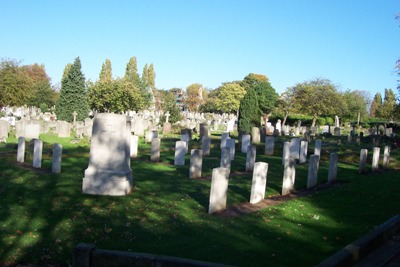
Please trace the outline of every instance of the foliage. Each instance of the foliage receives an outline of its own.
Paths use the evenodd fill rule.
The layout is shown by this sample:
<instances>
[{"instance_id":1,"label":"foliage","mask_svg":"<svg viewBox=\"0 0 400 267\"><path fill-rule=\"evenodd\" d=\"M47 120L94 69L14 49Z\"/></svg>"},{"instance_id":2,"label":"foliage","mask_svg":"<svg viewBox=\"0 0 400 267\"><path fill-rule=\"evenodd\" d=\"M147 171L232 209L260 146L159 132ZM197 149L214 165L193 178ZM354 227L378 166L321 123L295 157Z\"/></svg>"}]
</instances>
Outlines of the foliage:
<instances>
[{"instance_id":1,"label":"foliage","mask_svg":"<svg viewBox=\"0 0 400 267\"><path fill-rule=\"evenodd\" d=\"M65 74L61 82L61 88L60 95L55 107L55 110L58 120L62 120L70 122L74 121L73 120L73 112L77 112L77 119L82 121L87 118L89 113L89 109L87 97L87 91L85 85L85 78L81 70L81 62L78 56L74 61L71 67L66 66ZM69 67L69 71L67 70Z\"/></svg>"},{"instance_id":2,"label":"foliage","mask_svg":"<svg viewBox=\"0 0 400 267\"><path fill-rule=\"evenodd\" d=\"M385 89L385 95L383 103L381 109L380 113L380 117L382 117L390 121L394 120L395 114L396 102L396 98L394 93L392 89Z\"/></svg>"},{"instance_id":3,"label":"foliage","mask_svg":"<svg viewBox=\"0 0 400 267\"><path fill-rule=\"evenodd\" d=\"M181 111L180 107L176 104L176 99L174 93L166 91L163 92L162 110L164 111L164 115L161 121L165 122L165 115L168 111L170 115L169 120L170 123L174 123L181 120L182 118Z\"/></svg>"},{"instance_id":4,"label":"foliage","mask_svg":"<svg viewBox=\"0 0 400 267\"><path fill-rule=\"evenodd\" d=\"M27 105L32 106L41 107L42 112L47 112L42 109L42 107L46 107L46 109L54 106L55 104L55 95L56 93L48 81L40 81L36 83L32 86L32 90L33 94L29 100Z\"/></svg>"},{"instance_id":5,"label":"foliage","mask_svg":"<svg viewBox=\"0 0 400 267\"><path fill-rule=\"evenodd\" d=\"M240 103L246 93L245 89L237 83L225 83L213 91L210 95L209 99L213 101L215 108L218 112L225 113L236 113L240 107Z\"/></svg>"},{"instance_id":6,"label":"foliage","mask_svg":"<svg viewBox=\"0 0 400 267\"><path fill-rule=\"evenodd\" d=\"M142 88L142 82L138 73L136 57L131 57L128 63L127 64L124 77L125 80L130 82L134 84L136 88Z\"/></svg>"},{"instance_id":7,"label":"foliage","mask_svg":"<svg viewBox=\"0 0 400 267\"><path fill-rule=\"evenodd\" d=\"M32 95L31 87L33 82L27 71L20 67L19 66L17 61L13 60L2 60L0 63L0 107L7 106L21 106L27 104Z\"/></svg>"},{"instance_id":8,"label":"foliage","mask_svg":"<svg viewBox=\"0 0 400 267\"><path fill-rule=\"evenodd\" d=\"M370 112L370 116L374 118L375 117L380 117L380 112L382 108L382 97L380 93L378 93L380 92L376 93L372 102L371 101Z\"/></svg>"},{"instance_id":9,"label":"foliage","mask_svg":"<svg viewBox=\"0 0 400 267\"><path fill-rule=\"evenodd\" d=\"M355 120L357 121L359 115L361 120L362 119L368 117L367 105L368 105L370 101L369 99L368 92L366 91L353 90L355 91L346 90L342 95L344 101L346 105L342 107L342 118L345 120Z\"/></svg>"},{"instance_id":10,"label":"foliage","mask_svg":"<svg viewBox=\"0 0 400 267\"><path fill-rule=\"evenodd\" d=\"M254 88L253 89L259 84L265 82L269 82L269 80L266 76L262 74L258 74L250 73L240 82L240 84L246 91L250 88Z\"/></svg>"},{"instance_id":11,"label":"foliage","mask_svg":"<svg viewBox=\"0 0 400 267\"><path fill-rule=\"evenodd\" d=\"M255 91L257 95L258 102L258 106L261 112L261 113L269 115L274 110L276 103L278 99L278 95L275 90L271 85L269 82L259 82L254 88Z\"/></svg>"},{"instance_id":12,"label":"foliage","mask_svg":"<svg viewBox=\"0 0 400 267\"><path fill-rule=\"evenodd\" d=\"M112 68L111 61L108 59L106 59L104 63L102 65L101 71L99 75L99 80L103 82L106 81L111 81L113 79L112 76Z\"/></svg>"},{"instance_id":13,"label":"foliage","mask_svg":"<svg viewBox=\"0 0 400 267\"><path fill-rule=\"evenodd\" d=\"M260 126L260 116L261 116L259 108L257 108L258 104L257 94L256 93L253 88L249 88L249 89L240 103L238 123L238 130L241 132L246 133L250 133L252 128L256 126L256 127Z\"/></svg>"},{"instance_id":14,"label":"foliage","mask_svg":"<svg viewBox=\"0 0 400 267\"><path fill-rule=\"evenodd\" d=\"M197 83L189 85L186 89L186 97L185 101L186 107L188 111L198 111L203 101L202 92L203 94L203 86L198 83Z\"/></svg>"}]
</instances>

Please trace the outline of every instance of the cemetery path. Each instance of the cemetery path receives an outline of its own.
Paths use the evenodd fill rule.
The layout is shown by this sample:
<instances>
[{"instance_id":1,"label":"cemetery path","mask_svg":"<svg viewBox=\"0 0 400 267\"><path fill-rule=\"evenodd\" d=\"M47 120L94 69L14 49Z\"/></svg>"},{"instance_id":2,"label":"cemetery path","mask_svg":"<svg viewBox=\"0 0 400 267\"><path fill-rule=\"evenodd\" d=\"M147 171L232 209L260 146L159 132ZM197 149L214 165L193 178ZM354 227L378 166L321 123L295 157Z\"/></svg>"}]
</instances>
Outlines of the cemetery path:
<instances>
[{"instance_id":1,"label":"cemetery path","mask_svg":"<svg viewBox=\"0 0 400 267\"><path fill-rule=\"evenodd\" d=\"M299 190L289 194L285 195L279 195L271 196L266 198L262 201L256 204L244 203L238 204L240 205L231 206L221 211L214 213L216 215L224 217L231 217L245 215L254 212L276 205L299 198L309 196L317 193L323 191L327 190L331 188L343 185L343 183L335 182L337 183L332 183L320 184L312 188Z\"/></svg>"}]
</instances>

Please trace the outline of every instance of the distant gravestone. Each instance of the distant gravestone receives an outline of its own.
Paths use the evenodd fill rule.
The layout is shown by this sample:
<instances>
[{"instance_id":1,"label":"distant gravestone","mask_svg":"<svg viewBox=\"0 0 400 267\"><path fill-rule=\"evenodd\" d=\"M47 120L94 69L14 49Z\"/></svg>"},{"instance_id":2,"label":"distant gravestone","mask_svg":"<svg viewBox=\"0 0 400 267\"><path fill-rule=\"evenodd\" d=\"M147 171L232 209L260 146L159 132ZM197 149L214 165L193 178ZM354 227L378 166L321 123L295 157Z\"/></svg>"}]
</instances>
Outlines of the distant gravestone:
<instances>
[{"instance_id":1,"label":"distant gravestone","mask_svg":"<svg viewBox=\"0 0 400 267\"><path fill-rule=\"evenodd\" d=\"M43 141L39 140L40 139L35 139L33 145L34 145L33 152L33 165L31 165L35 168L41 168L42 160L42 159Z\"/></svg>"},{"instance_id":2,"label":"distant gravestone","mask_svg":"<svg viewBox=\"0 0 400 267\"><path fill-rule=\"evenodd\" d=\"M226 147L226 142L230 137L229 138L229 133L222 133L221 138L221 146L220 144L221 149Z\"/></svg>"},{"instance_id":3,"label":"distant gravestone","mask_svg":"<svg viewBox=\"0 0 400 267\"><path fill-rule=\"evenodd\" d=\"M18 143L17 158L17 162L23 163L25 158L25 138L23 137L19 137L18 139Z\"/></svg>"},{"instance_id":4,"label":"distant gravestone","mask_svg":"<svg viewBox=\"0 0 400 267\"><path fill-rule=\"evenodd\" d=\"M9 130L10 126L9 128L9 122L5 120L0 119L0 140L6 140L8 138Z\"/></svg>"},{"instance_id":5,"label":"distant gravestone","mask_svg":"<svg viewBox=\"0 0 400 267\"><path fill-rule=\"evenodd\" d=\"M247 134L243 134L245 135L242 135L241 152L243 153L247 153L247 149L250 144L250 140L251 136Z\"/></svg>"},{"instance_id":6,"label":"distant gravestone","mask_svg":"<svg viewBox=\"0 0 400 267\"><path fill-rule=\"evenodd\" d=\"M210 151L211 139L207 136L203 136L201 140L201 144L203 153L203 156L208 156L210 155Z\"/></svg>"},{"instance_id":7,"label":"distant gravestone","mask_svg":"<svg viewBox=\"0 0 400 267\"><path fill-rule=\"evenodd\" d=\"M40 125L36 124L26 124L25 129L25 136L23 136L27 139L37 139L39 138L40 130Z\"/></svg>"},{"instance_id":8,"label":"distant gravestone","mask_svg":"<svg viewBox=\"0 0 400 267\"><path fill-rule=\"evenodd\" d=\"M189 143L190 137L188 133L184 133L182 134L181 135L181 136L180 140L185 142L186 146L186 154L188 151L189 147Z\"/></svg>"},{"instance_id":9,"label":"distant gravestone","mask_svg":"<svg viewBox=\"0 0 400 267\"><path fill-rule=\"evenodd\" d=\"M252 184L251 192L250 201L251 204L255 204L263 200L265 196L266 185L267 183L267 178L268 164L264 162L256 162L254 165L254 169L253 173Z\"/></svg>"},{"instance_id":10,"label":"distant gravestone","mask_svg":"<svg viewBox=\"0 0 400 267\"><path fill-rule=\"evenodd\" d=\"M131 135L130 150L130 157L132 158L136 158L138 154L138 149L139 137L135 135Z\"/></svg>"},{"instance_id":11,"label":"distant gravestone","mask_svg":"<svg viewBox=\"0 0 400 267\"><path fill-rule=\"evenodd\" d=\"M155 162L161 161L160 160L160 139L158 138L153 138L151 142L151 152L150 161Z\"/></svg>"},{"instance_id":12,"label":"distant gravestone","mask_svg":"<svg viewBox=\"0 0 400 267\"><path fill-rule=\"evenodd\" d=\"M202 175L202 150L198 149L192 149L191 152L190 161L189 174L189 178L200 178Z\"/></svg>"},{"instance_id":13,"label":"distant gravestone","mask_svg":"<svg viewBox=\"0 0 400 267\"><path fill-rule=\"evenodd\" d=\"M328 174L328 183L332 183L336 181L337 176L338 158L338 154L336 153L330 153L329 169Z\"/></svg>"},{"instance_id":14,"label":"distant gravestone","mask_svg":"<svg viewBox=\"0 0 400 267\"><path fill-rule=\"evenodd\" d=\"M227 168L214 168L212 172L212 177L210 194L209 205L208 213L211 214L218 211L222 210L226 208L227 193L229 180L229 176L230 170Z\"/></svg>"},{"instance_id":15,"label":"distant gravestone","mask_svg":"<svg viewBox=\"0 0 400 267\"><path fill-rule=\"evenodd\" d=\"M69 123L65 121L58 121L57 129L58 133L58 137L61 138L70 137L71 131L71 127L70 123Z\"/></svg>"},{"instance_id":16,"label":"distant gravestone","mask_svg":"<svg viewBox=\"0 0 400 267\"><path fill-rule=\"evenodd\" d=\"M235 150L236 152L235 145L235 139L227 139L226 142L226 148L228 148L230 152L230 160L233 161L235 157Z\"/></svg>"},{"instance_id":17,"label":"distant gravestone","mask_svg":"<svg viewBox=\"0 0 400 267\"><path fill-rule=\"evenodd\" d=\"M169 134L171 131L172 127L171 123L167 122L166 121L163 125L163 130L162 132L165 136L165 134Z\"/></svg>"},{"instance_id":18,"label":"distant gravestone","mask_svg":"<svg viewBox=\"0 0 400 267\"><path fill-rule=\"evenodd\" d=\"M248 145L248 149L246 157L246 171L253 171L255 162L256 160L256 146L254 145L250 145L249 147Z\"/></svg>"},{"instance_id":19,"label":"distant gravestone","mask_svg":"<svg viewBox=\"0 0 400 267\"><path fill-rule=\"evenodd\" d=\"M282 195L285 195L290 193L294 189L295 177L295 166L296 162L295 159L291 158L289 158L285 161L284 166L284 170L282 188Z\"/></svg>"},{"instance_id":20,"label":"distant gravestone","mask_svg":"<svg viewBox=\"0 0 400 267\"><path fill-rule=\"evenodd\" d=\"M200 132L200 138L204 137L208 137L209 135L209 125L205 123L200 123L199 127L200 129L199 128Z\"/></svg>"},{"instance_id":21,"label":"distant gravestone","mask_svg":"<svg viewBox=\"0 0 400 267\"><path fill-rule=\"evenodd\" d=\"M315 143L314 151L314 155L322 156L321 155L322 145L322 141L320 140L316 140Z\"/></svg>"},{"instance_id":22,"label":"distant gravestone","mask_svg":"<svg viewBox=\"0 0 400 267\"><path fill-rule=\"evenodd\" d=\"M290 157L291 157L297 160L300 156L300 139L298 138L292 138L290 142Z\"/></svg>"},{"instance_id":23,"label":"distant gravestone","mask_svg":"<svg viewBox=\"0 0 400 267\"><path fill-rule=\"evenodd\" d=\"M268 155L270 156L274 154L274 144L275 140L273 136L268 136L266 137L265 138L265 153L263 154Z\"/></svg>"},{"instance_id":24,"label":"distant gravestone","mask_svg":"<svg viewBox=\"0 0 400 267\"><path fill-rule=\"evenodd\" d=\"M334 130L334 136L340 136L341 134L340 127L335 127Z\"/></svg>"},{"instance_id":25,"label":"distant gravestone","mask_svg":"<svg viewBox=\"0 0 400 267\"><path fill-rule=\"evenodd\" d=\"M228 148L222 148L221 150L221 154L220 167L226 168L230 169L231 168L231 164L230 149Z\"/></svg>"},{"instance_id":26,"label":"distant gravestone","mask_svg":"<svg viewBox=\"0 0 400 267\"><path fill-rule=\"evenodd\" d=\"M366 173L366 163L367 159L368 151L367 149L361 149L360 152L360 158L359 169L359 173L362 174Z\"/></svg>"},{"instance_id":27,"label":"distant gravestone","mask_svg":"<svg viewBox=\"0 0 400 267\"><path fill-rule=\"evenodd\" d=\"M317 183L318 174L319 162L319 156L317 155L311 155L310 158L307 183L307 188L309 188L314 187Z\"/></svg>"},{"instance_id":28,"label":"distant gravestone","mask_svg":"<svg viewBox=\"0 0 400 267\"><path fill-rule=\"evenodd\" d=\"M62 145L57 143L55 143L54 145L53 143L53 148L52 165L52 173L60 173L61 171L62 152Z\"/></svg>"},{"instance_id":29,"label":"distant gravestone","mask_svg":"<svg viewBox=\"0 0 400 267\"><path fill-rule=\"evenodd\" d=\"M185 164L186 146L186 142L184 141L176 141L175 148L175 154L174 165L179 166L184 166Z\"/></svg>"},{"instance_id":30,"label":"distant gravestone","mask_svg":"<svg viewBox=\"0 0 400 267\"><path fill-rule=\"evenodd\" d=\"M385 146L384 148L383 163L383 168L386 170L387 169L389 165L390 153L390 146Z\"/></svg>"},{"instance_id":31,"label":"distant gravestone","mask_svg":"<svg viewBox=\"0 0 400 267\"><path fill-rule=\"evenodd\" d=\"M131 130L130 119L128 116L110 113L99 113L95 115L93 122L93 134L91 139L89 165L85 171L82 186L82 192L86 194L105 195L126 195L130 193L133 187L133 181L132 172L130 166L130 148Z\"/></svg>"},{"instance_id":32,"label":"distant gravestone","mask_svg":"<svg viewBox=\"0 0 400 267\"><path fill-rule=\"evenodd\" d=\"M252 139L252 143L255 144L259 144L261 139L260 138L260 129L257 127L252 127L252 134L251 132Z\"/></svg>"},{"instance_id":33,"label":"distant gravestone","mask_svg":"<svg viewBox=\"0 0 400 267\"><path fill-rule=\"evenodd\" d=\"M16 136L17 138L21 137L25 137L26 123L27 125L26 121L22 120L21 121L17 121L15 124Z\"/></svg>"},{"instance_id":34,"label":"distant gravestone","mask_svg":"<svg viewBox=\"0 0 400 267\"><path fill-rule=\"evenodd\" d=\"M380 148L381 147L374 147L373 150L372 166L371 169L372 167L372 172L374 172L378 171L379 167Z\"/></svg>"}]
</instances>

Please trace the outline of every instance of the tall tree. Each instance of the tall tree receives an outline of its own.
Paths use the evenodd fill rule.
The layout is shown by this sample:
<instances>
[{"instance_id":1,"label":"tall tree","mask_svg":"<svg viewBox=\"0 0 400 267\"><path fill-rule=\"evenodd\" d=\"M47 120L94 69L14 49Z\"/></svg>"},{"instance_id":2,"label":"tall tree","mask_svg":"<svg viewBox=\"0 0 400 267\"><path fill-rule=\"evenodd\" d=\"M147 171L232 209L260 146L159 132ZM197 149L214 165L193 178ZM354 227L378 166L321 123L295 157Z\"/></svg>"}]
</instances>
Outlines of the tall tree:
<instances>
[{"instance_id":1,"label":"tall tree","mask_svg":"<svg viewBox=\"0 0 400 267\"><path fill-rule=\"evenodd\" d=\"M224 113L230 113L234 112L237 113L239 109L241 100L242 100L246 93L246 89L237 83L225 83L218 87L215 91L209 98L214 101L214 104L217 111Z\"/></svg>"},{"instance_id":2,"label":"tall tree","mask_svg":"<svg viewBox=\"0 0 400 267\"><path fill-rule=\"evenodd\" d=\"M258 101L258 106L262 114L264 114L268 119L268 117L274 109L275 107L276 102L278 99L278 95L275 90L271 85L269 82L260 82L253 88L256 92Z\"/></svg>"},{"instance_id":3,"label":"tall tree","mask_svg":"<svg viewBox=\"0 0 400 267\"><path fill-rule=\"evenodd\" d=\"M375 94L374 98L371 103L370 110L370 116L374 118L379 117L382 109L382 97L380 93L379 92Z\"/></svg>"},{"instance_id":4,"label":"tall tree","mask_svg":"<svg viewBox=\"0 0 400 267\"><path fill-rule=\"evenodd\" d=\"M169 120L170 123L174 123L182 119L181 110L181 108L177 105L176 100L175 94L173 92L169 91L163 91L162 94L162 98L163 100L161 105L165 115L167 111L170 115Z\"/></svg>"},{"instance_id":5,"label":"tall tree","mask_svg":"<svg viewBox=\"0 0 400 267\"><path fill-rule=\"evenodd\" d=\"M260 109L257 107L258 103L257 95L254 89L250 87L240 103L238 123L238 127L239 131L246 133L250 133L253 126L254 127L259 126L260 122Z\"/></svg>"},{"instance_id":6,"label":"tall tree","mask_svg":"<svg viewBox=\"0 0 400 267\"><path fill-rule=\"evenodd\" d=\"M31 78L27 72L27 71L20 67L17 61L7 59L9 60L2 60L0 63L0 107L9 106L21 106L27 104L32 95L31 87L33 83Z\"/></svg>"},{"instance_id":7,"label":"tall tree","mask_svg":"<svg viewBox=\"0 0 400 267\"><path fill-rule=\"evenodd\" d=\"M67 73L63 78L61 82L61 86L60 95L55 107L55 111L58 119L63 120L70 122L74 121L73 120L73 113L77 111L77 120L83 120L88 117L89 110L87 98L87 93L85 85L85 78L81 70L81 62L78 56L74 61L74 62ZM68 68L68 65L65 67Z\"/></svg>"},{"instance_id":8,"label":"tall tree","mask_svg":"<svg viewBox=\"0 0 400 267\"><path fill-rule=\"evenodd\" d=\"M368 116L367 106L370 102L370 100L369 95L367 91L353 90L355 91L347 90L342 94L344 102L347 105L343 106L342 117L348 120L353 121L357 121L357 124L359 124L359 120L364 118Z\"/></svg>"},{"instance_id":9,"label":"tall tree","mask_svg":"<svg viewBox=\"0 0 400 267\"><path fill-rule=\"evenodd\" d=\"M111 81L113 79L112 76L112 68L111 61L108 59L107 58L103 64L102 63L102 68L100 73L99 76L99 80L102 81Z\"/></svg>"},{"instance_id":10,"label":"tall tree","mask_svg":"<svg viewBox=\"0 0 400 267\"><path fill-rule=\"evenodd\" d=\"M139 88L142 86L139 74L138 75L137 62L136 57L131 57L128 63L127 64L124 77L125 79L126 80L132 83L137 87Z\"/></svg>"},{"instance_id":11,"label":"tall tree","mask_svg":"<svg viewBox=\"0 0 400 267\"><path fill-rule=\"evenodd\" d=\"M250 73L240 82L240 85L246 89L246 92L249 88L253 88L253 89L259 84L263 82L269 82L269 80L266 76L262 74L258 74Z\"/></svg>"},{"instance_id":12,"label":"tall tree","mask_svg":"<svg viewBox=\"0 0 400 267\"><path fill-rule=\"evenodd\" d=\"M185 101L187 109L187 110L192 111L198 111L201 105L203 100L202 95L203 86L201 84L197 83L189 85L186 89L186 97Z\"/></svg>"},{"instance_id":13,"label":"tall tree","mask_svg":"<svg viewBox=\"0 0 400 267\"><path fill-rule=\"evenodd\" d=\"M295 101L293 88L289 88L284 92L283 92L277 101L276 113L281 114L279 113L283 112L283 118L282 125L285 125L288 115L294 111L294 103Z\"/></svg>"},{"instance_id":14,"label":"tall tree","mask_svg":"<svg viewBox=\"0 0 400 267\"><path fill-rule=\"evenodd\" d=\"M382 106L381 117L382 117L390 121L394 119L396 106L396 98L394 93L392 89L385 89L385 95L384 100Z\"/></svg>"}]
</instances>

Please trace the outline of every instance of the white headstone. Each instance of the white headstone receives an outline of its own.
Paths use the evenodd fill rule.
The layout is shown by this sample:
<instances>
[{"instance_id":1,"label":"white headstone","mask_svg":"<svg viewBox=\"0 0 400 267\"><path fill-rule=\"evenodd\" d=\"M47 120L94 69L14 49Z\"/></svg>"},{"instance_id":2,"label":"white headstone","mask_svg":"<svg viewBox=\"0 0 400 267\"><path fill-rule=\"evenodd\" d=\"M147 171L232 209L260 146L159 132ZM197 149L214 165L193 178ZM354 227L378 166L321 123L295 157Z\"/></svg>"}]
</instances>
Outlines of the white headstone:
<instances>
[{"instance_id":1,"label":"white headstone","mask_svg":"<svg viewBox=\"0 0 400 267\"><path fill-rule=\"evenodd\" d=\"M189 178L200 178L202 174L202 150L198 149L192 149L191 152L190 161L189 174Z\"/></svg>"},{"instance_id":2,"label":"white headstone","mask_svg":"<svg viewBox=\"0 0 400 267\"><path fill-rule=\"evenodd\" d=\"M378 171L379 167L380 148L381 147L374 147L373 150L372 168L372 172L374 172Z\"/></svg>"},{"instance_id":3,"label":"white headstone","mask_svg":"<svg viewBox=\"0 0 400 267\"><path fill-rule=\"evenodd\" d=\"M243 153L247 153L247 149L250 144L250 142L251 136L247 134L243 134L245 135L242 135L241 152Z\"/></svg>"},{"instance_id":4,"label":"white headstone","mask_svg":"<svg viewBox=\"0 0 400 267\"><path fill-rule=\"evenodd\" d=\"M150 159L152 162L156 162L160 161L160 141L162 141L158 138L153 138L151 142L151 154Z\"/></svg>"},{"instance_id":5,"label":"white headstone","mask_svg":"<svg viewBox=\"0 0 400 267\"><path fill-rule=\"evenodd\" d=\"M256 145L251 145L247 147L249 148L248 149L246 157L246 171L253 171L255 162L256 160Z\"/></svg>"},{"instance_id":6,"label":"white headstone","mask_svg":"<svg viewBox=\"0 0 400 267\"><path fill-rule=\"evenodd\" d=\"M317 155L311 155L310 158L307 183L307 188L309 188L314 187L317 183L318 174L319 162L319 156Z\"/></svg>"},{"instance_id":7,"label":"white headstone","mask_svg":"<svg viewBox=\"0 0 400 267\"><path fill-rule=\"evenodd\" d=\"M186 142L184 141L176 141L175 148L175 152L174 165L179 166L184 166L185 164L186 145Z\"/></svg>"},{"instance_id":8,"label":"white headstone","mask_svg":"<svg viewBox=\"0 0 400 267\"><path fill-rule=\"evenodd\" d=\"M338 160L338 154L336 153L330 153L329 169L328 174L328 182L331 183L336 181L337 174Z\"/></svg>"},{"instance_id":9,"label":"white headstone","mask_svg":"<svg viewBox=\"0 0 400 267\"><path fill-rule=\"evenodd\" d=\"M385 146L384 148L383 163L383 168L386 169L387 169L389 165L390 155L390 146Z\"/></svg>"},{"instance_id":10,"label":"white headstone","mask_svg":"<svg viewBox=\"0 0 400 267\"><path fill-rule=\"evenodd\" d=\"M274 137L272 136L267 136L265 139L265 155L273 155L274 153Z\"/></svg>"},{"instance_id":11,"label":"white headstone","mask_svg":"<svg viewBox=\"0 0 400 267\"><path fill-rule=\"evenodd\" d=\"M19 137L18 140L18 145L17 158L17 162L23 163L25 158L25 138L23 137Z\"/></svg>"},{"instance_id":12,"label":"white headstone","mask_svg":"<svg viewBox=\"0 0 400 267\"><path fill-rule=\"evenodd\" d=\"M301 164L306 163L307 159L308 147L308 142L306 141L301 141L300 148L300 154L299 163Z\"/></svg>"},{"instance_id":13,"label":"white headstone","mask_svg":"<svg viewBox=\"0 0 400 267\"><path fill-rule=\"evenodd\" d=\"M227 168L214 168L212 172L212 177L210 194L209 205L208 213L211 214L218 211L222 210L226 208L227 193L229 180L229 176L230 170Z\"/></svg>"},{"instance_id":14,"label":"white headstone","mask_svg":"<svg viewBox=\"0 0 400 267\"><path fill-rule=\"evenodd\" d=\"M53 149L52 166L52 173L60 173L61 171L62 152L62 145L57 143L53 144Z\"/></svg>"},{"instance_id":15,"label":"white headstone","mask_svg":"<svg viewBox=\"0 0 400 267\"><path fill-rule=\"evenodd\" d=\"M284 171L282 189L282 195L284 195L288 194L294 189L295 179L295 166L296 162L295 159L291 158L289 158L285 161L284 166Z\"/></svg>"},{"instance_id":16,"label":"white headstone","mask_svg":"<svg viewBox=\"0 0 400 267\"><path fill-rule=\"evenodd\" d=\"M41 168L42 158L43 143L41 140L37 139L34 140L33 158L33 165L31 165L35 168Z\"/></svg>"},{"instance_id":17,"label":"white headstone","mask_svg":"<svg viewBox=\"0 0 400 267\"><path fill-rule=\"evenodd\" d=\"M267 183L267 178L268 164L264 162L256 162L254 165L254 169L253 173L252 184L250 200L250 203L253 204L257 203L263 200L265 196L266 185Z\"/></svg>"},{"instance_id":18,"label":"white headstone","mask_svg":"<svg viewBox=\"0 0 400 267\"><path fill-rule=\"evenodd\" d=\"M132 158L136 158L138 154L138 147L139 137L135 135L131 135L130 150L130 157Z\"/></svg>"},{"instance_id":19,"label":"white headstone","mask_svg":"<svg viewBox=\"0 0 400 267\"><path fill-rule=\"evenodd\" d=\"M360 158L359 169L359 173L362 174L366 173L366 163L367 159L368 151L367 149L361 149L360 152Z\"/></svg>"}]
</instances>

